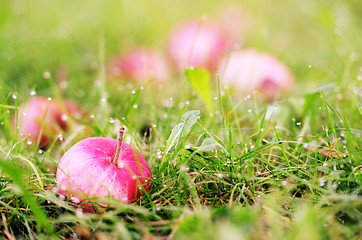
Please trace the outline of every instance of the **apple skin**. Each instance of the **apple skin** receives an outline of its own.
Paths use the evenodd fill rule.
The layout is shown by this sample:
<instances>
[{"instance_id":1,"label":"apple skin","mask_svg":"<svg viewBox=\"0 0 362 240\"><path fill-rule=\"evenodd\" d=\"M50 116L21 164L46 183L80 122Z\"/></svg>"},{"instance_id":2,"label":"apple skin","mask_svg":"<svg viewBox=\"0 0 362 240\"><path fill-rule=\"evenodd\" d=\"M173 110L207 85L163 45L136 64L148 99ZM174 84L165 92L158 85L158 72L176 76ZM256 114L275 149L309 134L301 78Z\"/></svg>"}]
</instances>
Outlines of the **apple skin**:
<instances>
[{"instance_id":1,"label":"apple skin","mask_svg":"<svg viewBox=\"0 0 362 240\"><path fill-rule=\"evenodd\" d=\"M82 140L74 145L64 154L59 163L56 178L59 193L66 196L74 196L81 201L88 198L97 197L110 197L118 200L124 203L130 203L141 195L141 184L147 192L150 190L150 184L146 184L152 180L152 174L146 161L140 152L126 143L122 143L120 150L118 160L119 162L118 167L110 162L115 158L117 146L117 140L103 137L93 137ZM92 211L87 204L80 204L87 207L86 210Z\"/></svg>"},{"instance_id":2,"label":"apple skin","mask_svg":"<svg viewBox=\"0 0 362 240\"><path fill-rule=\"evenodd\" d=\"M171 34L168 43L168 56L178 70L182 72L187 68L196 66L214 72L217 68L220 59L231 49L233 42L226 33L221 31L217 25L206 21L201 22L196 20L190 20L176 27Z\"/></svg>"},{"instance_id":3,"label":"apple skin","mask_svg":"<svg viewBox=\"0 0 362 240\"><path fill-rule=\"evenodd\" d=\"M281 95L289 93L292 89L294 85L294 76L286 65L271 55L251 49L247 49L231 53L230 56L226 57L222 61L219 68L220 82L224 85L228 85L233 88L238 96L252 93L254 91L258 91L265 99L269 101L277 99Z\"/></svg>"},{"instance_id":4,"label":"apple skin","mask_svg":"<svg viewBox=\"0 0 362 240\"><path fill-rule=\"evenodd\" d=\"M117 57L112 60L108 67L108 71L111 78L122 78L128 80L134 80L140 83L153 82L158 82L160 83L166 81L170 76L169 68L167 60L165 55L161 52L151 48L147 47L138 47L127 52Z\"/></svg>"},{"instance_id":5,"label":"apple skin","mask_svg":"<svg viewBox=\"0 0 362 240\"><path fill-rule=\"evenodd\" d=\"M82 113L81 107L77 104L70 100L65 100L61 103L53 99L49 101L47 97L37 96L29 99L27 103L18 110L19 137L29 140L35 144L38 140L41 129L43 125L39 146L41 148L46 147L51 141L55 139L58 134L69 129L69 125L67 121L67 116L72 115L78 117L80 117ZM15 126L15 118L13 121Z\"/></svg>"}]
</instances>

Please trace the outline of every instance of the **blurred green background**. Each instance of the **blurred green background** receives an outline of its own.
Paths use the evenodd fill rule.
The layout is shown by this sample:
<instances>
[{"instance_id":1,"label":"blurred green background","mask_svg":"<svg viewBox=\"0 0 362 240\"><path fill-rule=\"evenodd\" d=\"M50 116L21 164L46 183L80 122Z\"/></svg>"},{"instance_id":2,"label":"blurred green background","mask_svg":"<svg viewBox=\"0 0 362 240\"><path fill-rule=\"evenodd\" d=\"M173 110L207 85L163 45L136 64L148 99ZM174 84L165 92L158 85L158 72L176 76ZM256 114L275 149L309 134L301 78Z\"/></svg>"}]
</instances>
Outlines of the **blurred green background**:
<instances>
[{"instance_id":1,"label":"blurred green background","mask_svg":"<svg viewBox=\"0 0 362 240\"><path fill-rule=\"evenodd\" d=\"M245 16L247 29L240 39L241 47L251 47L271 53L285 62L293 71L297 79L296 95L317 88L316 81L320 86L333 82L341 86L354 85L362 82L354 80L361 74L362 2L358 0L340 1L327 0L323 1L308 0L304 1L267 1L263 0L251 1L202 1L178 0L173 1L159 0L120 1L112 0L101 1L91 0L72 1L68 0L59 1L33 0L1 0L0 5L0 76L2 97L15 90L21 94L36 89L42 95L48 95L49 81L43 77L43 73L48 70L53 76L61 64L69 70L69 87L65 94L79 99L85 94L77 92L81 88L86 88L96 80L101 61L107 63L112 57L133 46L148 45L165 50L168 36L173 26L191 17L200 18L205 14L209 20L216 19L224 7L231 4L239 4ZM105 52L104 61L100 56L100 49ZM347 73L345 69L356 69ZM176 76L172 81L179 81Z\"/></svg>"}]
</instances>

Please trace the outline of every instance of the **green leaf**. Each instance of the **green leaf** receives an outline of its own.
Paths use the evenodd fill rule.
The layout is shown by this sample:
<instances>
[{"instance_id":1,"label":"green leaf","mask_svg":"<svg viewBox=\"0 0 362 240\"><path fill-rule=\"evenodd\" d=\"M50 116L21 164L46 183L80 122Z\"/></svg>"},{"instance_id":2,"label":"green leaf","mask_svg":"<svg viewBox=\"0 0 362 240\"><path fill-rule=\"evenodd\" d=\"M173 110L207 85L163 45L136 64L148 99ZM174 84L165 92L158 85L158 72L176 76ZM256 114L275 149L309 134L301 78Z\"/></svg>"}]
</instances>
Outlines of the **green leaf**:
<instances>
[{"instance_id":1,"label":"green leaf","mask_svg":"<svg viewBox=\"0 0 362 240\"><path fill-rule=\"evenodd\" d=\"M198 147L197 148L198 151L211 151L220 148L224 151L226 152L226 149L219 144L215 139L211 138L206 138L200 146Z\"/></svg>"},{"instance_id":2,"label":"green leaf","mask_svg":"<svg viewBox=\"0 0 362 240\"><path fill-rule=\"evenodd\" d=\"M181 136L188 134L193 126L197 121L198 117L199 119L200 111L198 110L194 110L192 111L187 112L182 116L181 121L182 122L178 124L173 128L171 133L167 141L166 150L166 154L175 146L177 145Z\"/></svg>"},{"instance_id":3,"label":"green leaf","mask_svg":"<svg viewBox=\"0 0 362 240\"><path fill-rule=\"evenodd\" d=\"M190 83L193 88L202 99L206 105L212 111L211 92L210 75L208 71L194 67L195 68L186 69L185 71L185 75L187 79Z\"/></svg>"},{"instance_id":4,"label":"green leaf","mask_svg":"<svg viewBox=\"0 0 362 240\"><path fill-rule=\"evenodd\" d=\"M176 145L180 138L181 137L184 126L184 124L183 123L179 123L173 128L171 133L167 141L166 155L175 145Z\"/></svg>"}]
</instances>

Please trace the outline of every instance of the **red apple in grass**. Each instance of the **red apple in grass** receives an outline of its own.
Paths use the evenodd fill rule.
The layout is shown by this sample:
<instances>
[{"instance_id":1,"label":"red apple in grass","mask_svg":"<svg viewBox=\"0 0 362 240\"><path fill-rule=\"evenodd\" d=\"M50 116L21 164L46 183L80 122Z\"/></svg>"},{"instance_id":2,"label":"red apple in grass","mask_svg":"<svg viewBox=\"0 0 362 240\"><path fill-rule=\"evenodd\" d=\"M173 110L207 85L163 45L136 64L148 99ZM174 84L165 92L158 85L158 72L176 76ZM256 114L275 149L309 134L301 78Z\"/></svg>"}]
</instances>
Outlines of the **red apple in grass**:
<instances>
[{"instance_id":1,"label":"red apple in grass","mask_svg":"<svg viewBox=\"0 0 362 240\"><path fill-rule=\"evenodd\" d=\"M131 50L112 60L108 67L108 71L111 78L122 78L128 80L134 80L140 83L151 82L163 82L167 80L170 76L168 64L166 58L162 52L146 47L141 47Z\"/></svg>"},{"instance_id":2,"label":"red apple in grass","mask_svg":"<svg viewBox=\"0 0 362 240\"><path fill-rule=\"evenodd\" d=\"M69 125L68 120L69 116L81 117L82 111L81 106L70 100L59 101L45 97L31 97L28 102L23 106L20 107L18 113L19 136L26 139L28 144L36 144L40 135L39 147L41 148L46 146L52 142L56 138L58 134L69 129Z\"/></svg>"},{"instance_id":3,"label":"red apple in grass","mask_svg":"<svg viewBox=\"0 0 362 240\"><path fill-rule=\"evenodd\" d=\"M285 64L269 54L250 49L234 52L223 60L220 65L219 71L220 75L220 81L223 85L227 85L233 88L235 93L239 95L249 94L257 90L266 100L273 100L277 98L281 95L290 92L294 84L294 79L293 75L289 69Z\"/></svg>"},{"instance_id":4,"label":"red apple in grass","mask_svg":"<svg viewBox=\"0 0 362 240\"><path fill-rule=\"evenodd\" d=\"M142 186L146 191L150 190L150 183L152 176L148 164L140 152L126 143L122 143L124 132L126 130L122 127L119 132L118 139L114 139L102 137L94 137L85 139L77 143L73 146L64 154L59 163L56 178L59 193L66 196L73 196L81 201L80 205L85 206L87 211L92 211L91 204L82 203L82 200L97 197L109 197L120 201L124 203L129 203L141 196Z\"/></svg>"},{"instance_id":5,"label":"red apple in grass","mask_svg":"<svg viewBox=\"0 0 362 240\"><path fill-rule=\"evenodd\" d=\"M179 71L184 71L186 68L195 66L206 69L212 72L216 70L221 57L231 49L233 42L226 33L221 31L216 25L206 21L199 21L191 20L176 27L171 34L168 43L168 55L171 60Z\"/></svg>"}]
</instances>

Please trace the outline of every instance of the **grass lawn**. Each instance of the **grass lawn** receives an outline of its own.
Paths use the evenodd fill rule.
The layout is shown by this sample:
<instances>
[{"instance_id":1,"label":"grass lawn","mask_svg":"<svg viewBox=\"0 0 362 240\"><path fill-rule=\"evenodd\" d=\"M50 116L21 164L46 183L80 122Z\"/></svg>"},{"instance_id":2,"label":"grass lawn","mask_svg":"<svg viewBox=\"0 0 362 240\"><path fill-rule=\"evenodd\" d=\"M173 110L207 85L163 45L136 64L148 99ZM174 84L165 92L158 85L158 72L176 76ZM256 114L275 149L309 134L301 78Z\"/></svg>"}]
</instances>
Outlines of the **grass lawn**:
<instances>
[{"instance_id":1,"label":"grass lawn","mask_svg":"<svg viewBox=\"0 0 362 240\"><path fill-rule=\"evenodd\" d=\"M263 101L258 91L246 96L234 94L232 89L220 87L217 74L210 73L210 88L198 88L191 84L185 74L176 72L163 84L111 81L107 73L107 65L116 55L138 46L150 46L163 51L167 48L167 39L174 26L190 18L213 20L220 18L220 12L230 1L151 0L147 1L115 0L95 1L47 0L0 0L0 239L279 239L362 239L362 44L362 2L358 0L330 0L238 1L231 6L241 10L243 18L242 31L235 29L241 48L254 48L277 57L291 69L295 78L295 86L290 94L275 101ZM98 207L96 213L88 213L70 199L58 194L56 184L56 171L59 160L70 147L84 138L98 136L116 138L119 126L125 126L127 130L124 140L137 148L144 155L153 175L151 191L143 194L141 198L131 204L125 204L109 198L88 200L96 204L101 201L114 206L107 208ZM70 132L55 132L56 138L46 148L38 150L37 142L24 141L13 124L15 117L24 104L35 95L60 100L64 97L78 103L86 112L82 118L69 116Z\"/></svg>"}]
</instances>

